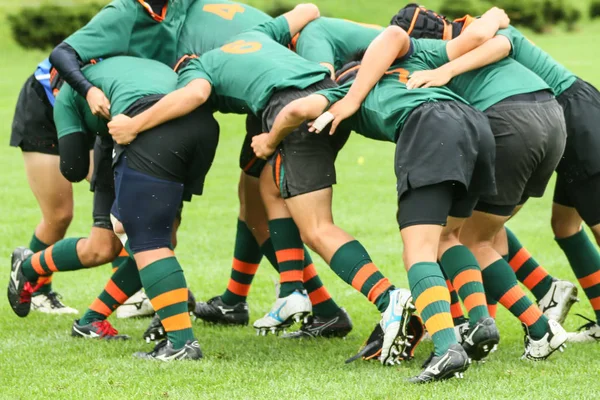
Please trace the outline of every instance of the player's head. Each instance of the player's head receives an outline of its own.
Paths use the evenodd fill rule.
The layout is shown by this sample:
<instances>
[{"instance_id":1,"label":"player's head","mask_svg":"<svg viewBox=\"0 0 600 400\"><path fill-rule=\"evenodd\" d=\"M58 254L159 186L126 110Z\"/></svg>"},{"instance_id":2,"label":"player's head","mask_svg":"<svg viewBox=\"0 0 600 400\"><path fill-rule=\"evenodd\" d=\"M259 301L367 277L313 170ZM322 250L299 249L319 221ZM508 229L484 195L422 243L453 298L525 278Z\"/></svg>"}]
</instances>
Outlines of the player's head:
<instances>
[{"instance_id":1,"label":"player's head","mask_svg":"<svg viewBox=\"0 0 600 400\"><path fill-rule=\"evenodd\" d=\"M402 8L397 14L392 17L390 24L398 26L405 30L411 37L418 39L422 38L439 39L443 39L447 40L452 38L452 24L444 17L415 3L411 3Z\"/></svg>"}]
</instances>

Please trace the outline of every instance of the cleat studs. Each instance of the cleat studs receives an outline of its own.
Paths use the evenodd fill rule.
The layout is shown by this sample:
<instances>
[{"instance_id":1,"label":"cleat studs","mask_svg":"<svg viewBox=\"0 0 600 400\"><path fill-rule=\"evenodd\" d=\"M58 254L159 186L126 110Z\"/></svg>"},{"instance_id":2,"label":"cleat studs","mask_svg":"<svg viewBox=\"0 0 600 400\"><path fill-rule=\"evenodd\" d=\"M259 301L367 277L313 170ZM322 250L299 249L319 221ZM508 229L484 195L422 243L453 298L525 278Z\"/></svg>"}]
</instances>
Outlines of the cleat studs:
<instances>
[{"instance_id":1,"label":"cleat studs","mask_svg":"<svg viewBox=\"0 0 600 400\"><path fill-rule=\"evenodd\" d=\"M267 331L266 329L262 329L261 331L261 335L264 336L266 336L267 332Z\"/></svg>"},{"instance_id":2,"label":"cleat studs","mask_svg":"<svg viewBox=\"0 0 600 400\"><path fill-rule=\"evenodd\" d=\"M304 318L303 323L308 324L308 316Z\"/></svg>"},{"instance_id":3,"label":"cleat studs","mask_svg":"<svg viewBox=\"0 0 600 400\"><path fill-rule=\"evenodd\" d=\"M255 329L256 331L256 335L259 336L260 334L260 330L259 329Z\"/></svg>"},{"instance_id":4,"label":"cleat studs","mask_svg":"<svg viewBox=\"0 0 600 400\"><path fill-rule=\"evenodd\" d=\"M150 343L151 341L152 340L148 337L145 338L146 343Z\"/></svg>"}]
</instances>

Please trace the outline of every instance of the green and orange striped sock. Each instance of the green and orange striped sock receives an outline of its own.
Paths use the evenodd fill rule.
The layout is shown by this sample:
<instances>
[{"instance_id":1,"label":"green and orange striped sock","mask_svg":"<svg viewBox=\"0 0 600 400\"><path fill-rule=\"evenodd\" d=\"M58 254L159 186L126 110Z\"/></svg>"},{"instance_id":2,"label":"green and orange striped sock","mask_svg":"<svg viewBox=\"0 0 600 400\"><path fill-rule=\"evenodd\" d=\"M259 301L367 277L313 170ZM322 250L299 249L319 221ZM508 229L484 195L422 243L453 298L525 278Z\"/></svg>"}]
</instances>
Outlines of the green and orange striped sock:
<instances>
[{"instance_id":1,"label":"green and orange striped sock","mask_svg":"<svg viewBox=\"0 0 600 400\"><path fill-rule=\"evenodd\" d=\"M597 322L600 323L600 256L597 249L588 237L583 229L573 236L561 239L555 239L565 254L577 278L593 308Z\"/></svg>"},{"instance_id":2,"label":"green and orange striped sock","mask_svg":"<svg viewBox=\"0 0 600 400\"><path fill-rule=\"evenodd\" d=\"M457 343L452 316L450 310L450 296L440 267L437 263L429 262L422 262L412 265L408 272L408 279L414 303L417 310L434 344L434 352L436 356L440 356L444 354L450 346Z\"/></svg>"},{"instance_id":3,"label":"green and orange striped sock","mask_svg":"<svg viewBox=\"0 0 600 400\"><path fill-rule=\"evenodd\" d=\"M451 313L453 320L455 326L463 323L466 319L457 293L452 284L450 280L440 265L443 274L446 281L446 284L449 291L450 297L450 303Z\"/></svg>"},{"instance_id":4,"label":"green and orange striped sock","mask_svg":"<svg viewBox=\"0 0 600 400\"><path fill-rule=\"evenodd\" d=\"M519 285L515 275L509 264L503 258L486 267L482 272L484 285L486 292L506 308L524 324L528 327L529 334L534 340L538 340L544 336L548 331L548 320L536 305L529 300Z\"/></svg>"},{"instance_id":5,"label":"green and orange striped sock","mask_svg":"<svg viewBox=\"0 0 600 400\"><path fill-rule=\"evenodd\" d=\"M112 268L112 273L114 274L121 265L129 259L129 254L125 248L126 247L123 247L117 257L111 262Z\"/></svg>"},{"instance_id":6,"label":"green and orange striped sock","mask_svg":"<svg viewBox=\"0 0 600 400\"><path fill-rule=\"evenodd\" d=\"M481 318L487 318L490 316L488 311L481 271L476 259L466 246L461 245L457 245L445 251L441 258L441 266L451 281L453 286L466 307L469 318L469 324L472 328Z\"/></svg>"},{"instance_id":7,"label":"green and orange striped sock","mask_svg":"<svg viewBox=\"0 0 600 400\"><path fill-rule=\"evenodd\" d=\"M50 293L52 290L52 276L51 274L45 277L42 277L38 280L36 285L39 286L38 290L33 294L34 296L38 294L46 293ZM29 249L36 253L46 249L50 246L42 242L34 233L30 241L29 245Z\"/></svg>"},{"instance_id":8,"label":"green and orange striped sock","mask_svg":"<svg viewBox=\"0 0 600 400\"><path fill-rule=\"evenodd\" d=\"M508 240L509 255L508 253L509 264L515 273L518 280L526 287L530 290L538 301L550 290L552 284L553 278L531 255L523 246L511 230L505 227Z\"/></svg>"},{"instance_id":9,"label":"green and orange striped sock","mask_svg":"<svg viewBox=\"0 0 600 400\"><path fill-rule=\"evenodd\" d=\"M101 321L107 318L122 304L131 296L141 289L142 285L136 263L134 259L127 257L121 264L108 281L103 291L94 301L90 306L79 322L80 325L86 325L95 321Z\"/></svg>"},{"instance_id":10,"label":"green and orange striped sock","mask_svg":"<svg viewBox=\"0 0 600 400\"><path fill-rule=\"evenodd\" d=\"M379 311L383 313L389 305L389 292L395 288L373 263L369 255L366 250L358 241L354 240L343 245L336 251L331 260L330 265L332 269L339 277L359 291L371 302L376 305Z\"/></svg>"},{"instance_id":11,"label":"green and orange striped sock","mask_svg":"<svg viewBox=\"0 0 600 400\"><path fill-rule=\"evenodd\" d=\"M238 219L232 267L230 278L226 289L221 298L224 303L232 306L246 301L255 274L258 268L263 255L259 246L245 222Z\"/></svg>"},{"instance_id":12,"label":"green and orange striped sock","mask_svg":"<svg viewBox=\"0 0 600 400\"><path fill-rule=\"evenodd\" d=\"M305 247L304 252L303 284L307 292L312 304L313 312L314 316L330 317L334 315L339 311L339 307L332 298L328 291L324 286L315 268L308 250Z\"/></svg>"},{"instance_id":13,"label":"green and orange striped sock","mask_svg":"<svg viewBox=\"0 0 600 400\"><path fill-rule=\"evenodd\" d=\"M22 269L25 276L28 280L33 281L37 280L40 276L44 277L50 275L54 272L63 271L72 271L86 268L80 261L77 254L77 242L82 238L68 238L60 241L40 252L36 253L24 262Z\"/></svg>"},{"instance_id":14,"label":"green and orange striped sock","mask_svg":"<svg viewBox=\"0 0 600 400\"><path fill-rule=\"evenodd\" d=\"M304 290L303 283L304 255L304 246L298 229L292 218L284 218L269 221L268 225L279 268L280 280L280 289L279 298L287 297L297 290L300 291Z\"/></svg>"},{"instance_id":15,"label":"green and orange striped sock","mask_svg":"<svg viewBox=\"0 0 600 400\"><path fill-rule=\"evenodd\" d=\"M498 301L496 300L486 291L486 300L488 307L488 311L490 315L492 318L496 319L497 311L497 305ZM504 261L508 263L508 255L503 255L502 257ZM484 289L485 287L485 281L484 283ZM482 278L483 276L483 271L482 273Z\"/></svg>"},{"instance_id":16,"label":"green and orange striped sock","mask_svg":"<svg viewBox=\"0 0 600 400\"><path fill-rule=\"evenodd\" d=\"M188 289L183 271L175 256L159 260L148 265L139 271L140 276L145 292L158 315L167 333L167 337L172 344L174 349L182 348L187 342L195 340L193 333L187 302L188 298Z\"/></svg>"}]
</instances>

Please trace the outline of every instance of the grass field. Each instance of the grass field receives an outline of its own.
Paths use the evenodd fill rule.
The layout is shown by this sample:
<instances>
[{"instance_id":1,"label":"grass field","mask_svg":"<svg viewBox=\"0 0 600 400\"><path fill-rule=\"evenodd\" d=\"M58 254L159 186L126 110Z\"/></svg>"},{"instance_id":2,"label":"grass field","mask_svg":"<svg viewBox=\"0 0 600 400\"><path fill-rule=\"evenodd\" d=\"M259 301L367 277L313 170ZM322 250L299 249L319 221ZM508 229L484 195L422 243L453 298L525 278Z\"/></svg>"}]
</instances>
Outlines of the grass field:
<instances>
[{"instance_id":1,"label":"grass field","mask_svg":"<svg viewBox=\"0 0 600 400\"><path fill-rule=\"evenodd\" d=\"M432 348L430 342L421 345L413 362L386 370L376 363L357 362L347 366L342 362L358 348L379 317L377 312L359 293L338 279L316 255L316 266L337 302L350 312L356 327L346 340L289 342L272 336L256 337L253 328L220 328L197 323L193 326L206 357L200 362L161 364L134 360L130 354L140 349L152 349L140 339L149 320L111 320L117 329L135 338L127 342L112 343L77 340L69 336L72 318L32 314L26 319L17 319L5 300L0 301L0 399L127 399L134 398L211 399L282 398L307 399L402 398L597 399L600 392L599 369L600 345L570 345L566 352L539 364L519 360L524 343L519 323L502 309L498 316L502 337L500 348L485 365L473 365L464 378L417 388L404 382L404 378L416 374ZM237 211L236 187L238 178L237 157L244 130L242 117L219 116L222 134L219 150L203 197L186 206L179 236L178 256L186 272L189 285L200 300L223 292L229 273ZM401 244L395 220L395 181L393 173L393 146L353 136L338 159L339 183L335 190L334 212L338 224L363 242L380 268L397 285L407 285L401 258ZM0 230L0 258L8 275L10 253L15 246L26 245L41 215L27 185L20 151L0 145L0 199L2 207ZM0 136L7 145L15 101L22 84L46 53L20 50L11 40L4 18L9 2L2 1L0 7ZM551 189L543 199L531 201L510 225L540 262L557 277L575 280L565 258L554 241L549 225L551 196ZM573 34L558 33L532 39L585 79L600 87L597 52L600 23L594 23ZM109 265L95 269L55 275L55 286L67 303L83 312L103 287L110 274ZM366 22L385 24L398 7L387 1L333 1L316 1L331 14ZM263 262L249 298L252 322L268 310L274 300L273 269ZM91 196L85 183L75 186L76 214L68 236L86 236L91 224ZM571 311L592 315L590 304L583 298ZM568 317L566 327L571 330L581 325L577 317ZM358 165L358 157L364 157L364 164Z\"/></svg>"}]
</instances>

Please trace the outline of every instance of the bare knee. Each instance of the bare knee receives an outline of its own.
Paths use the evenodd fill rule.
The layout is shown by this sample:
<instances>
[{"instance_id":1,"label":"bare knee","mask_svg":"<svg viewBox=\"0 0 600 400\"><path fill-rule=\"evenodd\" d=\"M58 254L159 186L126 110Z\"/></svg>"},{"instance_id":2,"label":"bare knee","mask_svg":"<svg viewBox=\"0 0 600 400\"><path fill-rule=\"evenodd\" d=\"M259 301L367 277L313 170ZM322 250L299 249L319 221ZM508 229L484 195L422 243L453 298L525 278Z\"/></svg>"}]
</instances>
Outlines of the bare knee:
<instances>
[{"instance_id":1,"label":"bare knee","mask_svg":"<svg viewBox=\"0 0 600 400\"><path fill-rule=\"evenodd\" d=\"M564 238L572 236L579 232L581 228L581 221L574 217L562 214L553 214L551 220L551 224L554 235L558 238Z\"/></svg>"},{"instance_id":2,"label":"bare knee","mask_svg":"<svg viewBox=\"0 0 600 400\"><path fill-rule=\"evenodd\" d=\"M312 250L318 253L323 246L323 244L327 237L331 234L331 230L335 226L331 223L322 223L304 230L304 232L301 231L301 237L303 242Z\"/></svg>"},{"instance_id":3,"label":"bare knee","mask_svg":"<svg viewBox=\"0 0 600 400\"><path fill-rule=\"evenodd\" d=\"M92 267L102 265L113 261L118 255L122 247L118 241L112 240L101 240L103 241L87 239L82 239L82 245L77 247L78 256L82 264L88 267Z\"/></svg>"},{"instance_id":4,"label":"bare knee","mask_svg":"<svg viewBox=\"0 0 600 400\"><path fill-rule=\"evenodd\" d=\"M56 208L53 212L43 216L43 223L47 225L51 229L55 231L65 233L73 219L73 210L70 208L65 207L61 208Z\"/></svg>"}]
</instances>

